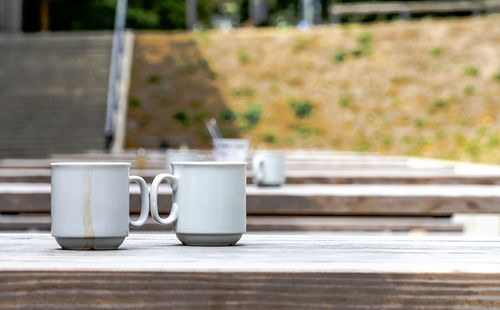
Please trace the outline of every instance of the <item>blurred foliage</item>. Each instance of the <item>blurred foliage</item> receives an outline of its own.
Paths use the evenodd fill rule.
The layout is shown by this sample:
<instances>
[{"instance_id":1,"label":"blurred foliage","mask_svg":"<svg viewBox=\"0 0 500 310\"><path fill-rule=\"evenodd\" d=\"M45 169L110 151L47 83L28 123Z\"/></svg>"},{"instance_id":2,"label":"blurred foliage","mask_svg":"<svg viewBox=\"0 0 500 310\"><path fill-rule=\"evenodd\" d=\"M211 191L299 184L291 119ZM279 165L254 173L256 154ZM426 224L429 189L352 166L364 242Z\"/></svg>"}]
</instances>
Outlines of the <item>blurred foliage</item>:
<instances>
[{"instance_id":1,"label":"blurred foliage","mask_svg":"<svg viewBox=\"0 0 500 310\"><path fill-rule=\"evenodd\" d=\"M242 87L236 88L231 91L231 95L235 97L246 97L250 98L254 96L254 89L247 86Z\"/></svg>"},{"instance_id":2,"label":"blurred foliage","mask_svg":"<svg viewBox=\"0 0 500 310\"><path fill-rule=\"evenodd\" d=\"M116 0L47 0L50 7L50 29L55 31L68 30L90 30L113 29ZM127 14L127 27L135 29L186 29L186 23L185 0L129 0ZM224 1L212 0L197 0L197 7L198 20L202 28L210 27L213 16L220 16L226 13L235 14L241 25L245 23L250 19L249 0L228 0L224 5ZM301 0L268 0L269 14L269 24L283 28L297 24L301 18ZM23 31L40 31L40 14L41 0L23 0ZM340 3L356 2L359 0L320 0L321 8L321 17L324 22L328 20L328 7L333 4ZM346 16L344 21L379 21L397 18L386 14L358 17ZM362 0L366 2L385 1L383 0ZM363 52L359 50L354 54L358 55Z\"/></svg>"},{"instance_id":3,"label":"blurred foliage","mask_svg":"<svg viewBox=\"0 0 500 310\"><path fill-rule=\"evenodd\" d=\"M133 107L140 107L141 105L141 101L137 98L133 96L130 96L129 103L130 106Z\"/></svg>"},{"instance_id":4,"label":"blurred foliage","mask_svg":"<svg viewBox=\"0 0 500 310\"><path fill-rule=\"evenodd\" d=\"M305 99L289 98L288 100L288 104L290 108L294 111L295 117L299 118L300 119L308 118L311 114L312 112L313 106L310 101Z\"/></svg>"},{"instance_id":5,"label":"blurred foliage","mask_svg":"<svg viewBox=\"0 0 500 310\"><path fill-rule=\"evenodd\" d=\"M339 50L339 51L334 52L331 58L332 62L336 63L340 63L345 61L347 58L348 57L348 53L347 52L343 50Z\"/></svg>"},{"instance_id":6,"label":"blurred foliage","mask_svg":"<svg viewBox=\"0 0 500 310\"><path fill-rule=\"evenodd\" d=\"M224 109L218 113L217 118L220 121L232 121L236 120L237 117L235 112L234 112L230 109Z\"/></svg>"},{"instance_id":7,"label":"blurred foliage","mask_svg":"<svg viewBox=\"0 0 500 310\"><path fill-rule=\"evenodd\" d=\"M339 106L343 108L349 108L351 105L352 101L352 97L350 95L347 95L340 97L338 101Z\"/></svg>"},{"instance_id":8,"label":"blurred foliage","mask_svg":"<svg viewBox=\"0 0 500 310\"><path fill-rule=\"evenodd\" d=\"M437 58L441 56L443 53L443 49L438 47L431 49L429 53L430 53L430 55Z\"/></svg>"},{"instance_id":9,"label":"blurred foliage","mask_svg":"<svg viewBox=\"0 0 500 310\"><path fill-rule=\"evenodd\" d=\"M174 119L186 127L190 125L190 121L189 116L187 112L183 110L178 110L172 114L172 118Z\"/></svg>"},{"instance_id":10,"label":"blurred foliage","mask_svg":"<svg viewBox=\"0 0 500 310\"><path fill-rule=\"evenodd\" d=\"M276 134L272 133L265 133L261 138L262 141L267 143L274 144L278 142L279 141L279 137Z\"/></svg>"},{"instance_id":11,"label":"blurred foliage","mask_svg":"<svg viewBox=\"0 0 500 310\"><path fill-rule=\"evenodd\" d=\"M240 64L244 65L249 63L250 62L250 58L247 52L243 50L240 50L238 53L238 60Z\"/></svg>"},{"instance_id":12,"label":"blurred foliage","mask_svg":"<svg viewBox=\"0 0 500 310\"><path fill-rule=\"evenodd\" d=\"M472 85L466 85L463 90L464 94L469 96L474 95L475 91L475 87Z\"/></svg>"},{"instance_id":13,"label":"blurred foliage","mask_svg":"<svg viewBox=\"0 0 500 310\"><path fill-rule=\"evenodd\" d=\"M156 84L161 83L162 79L162 76L158 74L151 74L148 78L148 82L154 84Z\"/></svg>"},{"instance_id":14,"label":"blurred foliage","mask_svg":"<svg viewBox=\"0 0 500 310\"><path fill-rule=\"evenodd\" d=\"M466 76L470 76L475 77L479 75L480 71L477 67L473 66L468 66L464 68L463 71Z\"/></svg>"},{"instance_id":15,"label":"blurred foliage","mask_svg":"<svg viewBox=\"0 0 500 310\"><path fill-rule=\"evenodd\" d=\"M255 102L250 104L246 110L242 115L242 117L240 120L240 125L239 127L243 130L248 130L254 127L258 124L261 119L262 113L262 104L258 102Z\"/></svg>"}]
</instances>

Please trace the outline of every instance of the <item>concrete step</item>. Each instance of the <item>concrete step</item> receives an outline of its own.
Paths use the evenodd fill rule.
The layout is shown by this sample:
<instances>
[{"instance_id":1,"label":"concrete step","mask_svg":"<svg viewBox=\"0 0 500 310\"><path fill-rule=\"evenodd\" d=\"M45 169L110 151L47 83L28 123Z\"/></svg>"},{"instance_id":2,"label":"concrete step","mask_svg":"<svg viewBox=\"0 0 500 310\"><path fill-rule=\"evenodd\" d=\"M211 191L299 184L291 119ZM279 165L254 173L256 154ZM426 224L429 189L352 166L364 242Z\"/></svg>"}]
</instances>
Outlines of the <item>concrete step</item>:
<instances>
[{"instance_id":1,"label":"concrete step","mask_svg":"<svg viewBox=\"0 0 500 310\"><path fill-rule=\"evenodd\" d=\"M0 158L11 157L44 157L56 152L83 152L90 149L102 149L104 145L104 130L109 69L112 43L112 34L108 32L96 32L92 33L54 33L42 34L0 35L0 92L3 96L0 105Z\"/></svg>"}]
</instances>

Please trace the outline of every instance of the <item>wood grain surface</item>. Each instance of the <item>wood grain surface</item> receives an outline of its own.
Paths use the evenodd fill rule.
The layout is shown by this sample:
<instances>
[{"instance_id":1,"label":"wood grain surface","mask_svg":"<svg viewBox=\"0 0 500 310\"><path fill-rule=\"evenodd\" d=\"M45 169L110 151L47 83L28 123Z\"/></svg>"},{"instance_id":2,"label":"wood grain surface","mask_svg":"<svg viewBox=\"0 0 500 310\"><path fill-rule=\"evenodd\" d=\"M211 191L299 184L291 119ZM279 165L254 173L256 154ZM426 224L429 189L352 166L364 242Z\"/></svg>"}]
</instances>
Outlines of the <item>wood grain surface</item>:
<instances>
[{"instance_id":1,"label":"wood grain surface","mask_svg":"<svg viewBox=\"0 0 500 310\"><path fill-rule=\"evenodd\" d=\"M407 235L310 233L294 234L245 234L236 247L182 247L173 234L131 234L117 251L62 251L48 234L0 234L0 309L7 309L221 309L404 309L500 309L500 238L483 239L447 236L429 236Z\"/></svg>"},{"instance_id":2,"label":"wood grain surface","mask_svg":"<svg viewBox=\"0 0 500 310\"><path fill-rule=\"evenodd\" d=\"M285 172L286 176L286 184L478 184L489 185L500 184L500 173L485 173L480 171L473 173L458 173L454 171L437 169L411 169L375 170L367 168L368 169L349 169L341 170L337 169L323 170L288 170ZM0 183L50 183L51 179L51 173L49 168L0 168ZM142 177L150 184L155 176L161 173L165 173L165 169L133 169L130 175L137 175ZM247 184L253 184L253 177L251 171L247 171Z\"/></svg>"},{"instance_id":3,"label":"wood grain surface","mask_svg":"<svg viewBox=\"0 0 500 310\"><path fill-rule=\"evenodd\" d=\"M495 213L500 211L500 186L494 185L311 185L287 185L277 188L261 188L253 186L247 186L247 214L272 215L404 215L451 215L455 213ZM50 213L50 184L16 183L0 183L0 212L23 213ZM165 213L170 209L171 191L168 185L161 185L159 198L160 210ZM131 209L135 214L139 211L140 200L138 187L131 184Z\"/></svg>"},{"instance_id":4,"label":"wood grain surface","mask_svg":"<svg viewBox=\"0 0 500 310\"><path fill-rule=\"evenodd\" d=\"M448 232L463 232L463 226L453 223L449 217L377 217L353 216L349 217L345 216L261 216L251 215L247 217L247 231L254 231L362 231L366 232L373 231L392 231L396 232L407 231ZM18 214L20 215L0 215L0 231L50 231L50 215ZM135 231L171 231L171 225L165 226L157 224L152 218L148 218L144 226L132 229Z\"/></svg>"}]
</instances>

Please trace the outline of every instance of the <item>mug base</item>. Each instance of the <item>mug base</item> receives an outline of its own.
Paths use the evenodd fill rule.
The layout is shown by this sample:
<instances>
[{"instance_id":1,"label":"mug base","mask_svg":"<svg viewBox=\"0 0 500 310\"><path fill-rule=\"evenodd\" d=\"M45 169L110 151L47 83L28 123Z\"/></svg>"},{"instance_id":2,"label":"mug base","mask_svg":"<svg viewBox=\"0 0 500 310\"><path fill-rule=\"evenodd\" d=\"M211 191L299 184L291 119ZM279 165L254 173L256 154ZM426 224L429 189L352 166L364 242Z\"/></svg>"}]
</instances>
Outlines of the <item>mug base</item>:
<instances>
[{"instance_id":1,"label":"mug base","mask_svg":"<svg viewBox=\"0 0 500 310\"><path fill-rule=\"evenodd\" d=\"M192 246L231 246L236 244L242 237L242 233L232 234L194 234L176 233L177 238L185 245Z\"/></svg>"},{"instance_id":2,"label":"mug base","mask_svg":"<svg viewBox=\"0 0 500 310\"><path fill-rule=\"evenodd\" d=\"M279 183L271 184L267 183L257 182L257 186L260 187L279 187L284 183Z\"/></svg>"},{"instance_id":3,"label":"mug base","mask_svg":"<svg viewBox=\"0 0 500 310\"><path fill-rule=\"evenodd\" d=\"M113 250L118 248L124 241L125 237L107 237L87 238L65 237L55 237L57 242L63 249L70 250Z\"/></svg>"}]
</instances>

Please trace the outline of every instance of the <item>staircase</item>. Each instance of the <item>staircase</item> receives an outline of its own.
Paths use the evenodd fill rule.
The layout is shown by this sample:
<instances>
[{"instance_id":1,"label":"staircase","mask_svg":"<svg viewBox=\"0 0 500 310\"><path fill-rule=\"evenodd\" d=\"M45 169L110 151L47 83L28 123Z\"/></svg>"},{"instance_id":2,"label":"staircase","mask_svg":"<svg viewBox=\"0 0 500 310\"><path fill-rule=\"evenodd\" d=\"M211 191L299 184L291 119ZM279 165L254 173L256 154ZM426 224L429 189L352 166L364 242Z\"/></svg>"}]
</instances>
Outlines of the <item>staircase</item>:
<instances>
[{"instance_id":1,"label":"staircase","mask_svg":"<svg viewBox=\"0 0 500 310\"><path fill-rule=\"evenodd\" d=\"M112 32L96 32L94 33L59 33L14 35L0 34L0 158L19 157L31 158L46 157L53 153L74 153L104 149L104 130L106 111L106 99L112 40Z\"/></svg>"}]
</instances>

